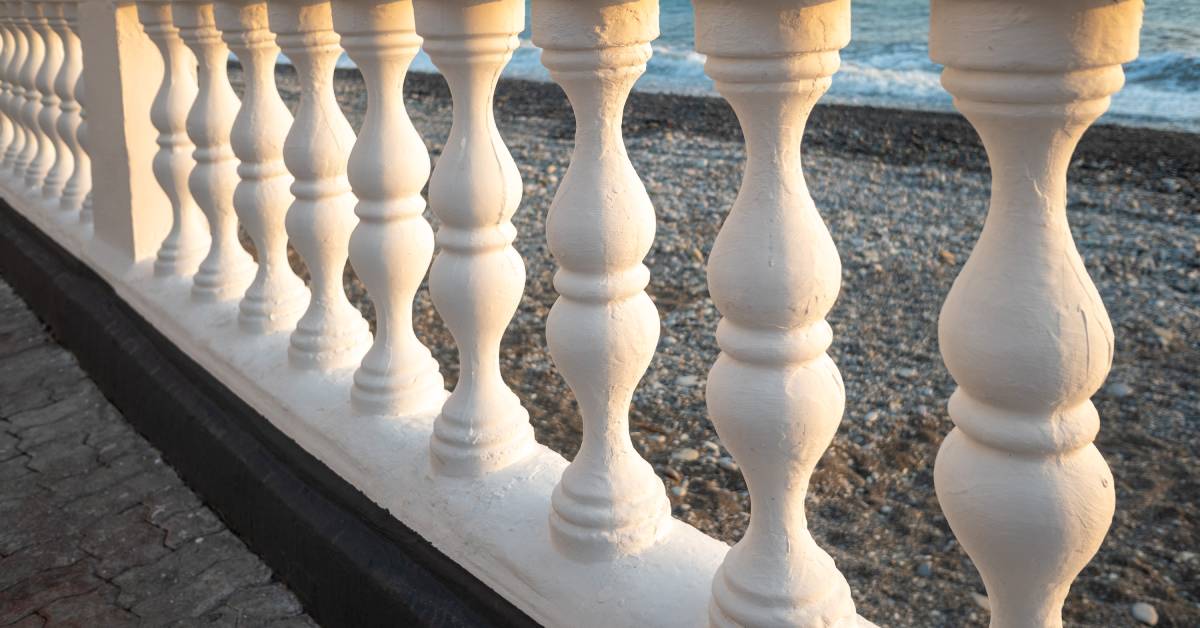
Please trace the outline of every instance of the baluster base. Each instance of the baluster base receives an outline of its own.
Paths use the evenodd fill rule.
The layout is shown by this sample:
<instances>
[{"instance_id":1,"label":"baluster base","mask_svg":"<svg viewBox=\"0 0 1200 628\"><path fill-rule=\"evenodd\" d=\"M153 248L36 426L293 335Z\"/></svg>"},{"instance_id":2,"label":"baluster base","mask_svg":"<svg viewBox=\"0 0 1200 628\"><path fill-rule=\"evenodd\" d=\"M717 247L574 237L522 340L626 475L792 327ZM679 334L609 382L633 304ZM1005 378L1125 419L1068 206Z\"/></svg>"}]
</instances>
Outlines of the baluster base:
<instances>
[{"instance_id":1,"label":"baluster base","mask_svg":"<svg viewBox=\"0 0 1200 628\"><path fill-rule=\"evenodd\" d=\"M345 308L350 311L339 314L327 313L320 317L326 324L308 322L312 318L317 318L312 307L300 319L290 338L289 351L289 363L296 368L306 370L332 370L356 365L370 345L371 337L367 323L355 309L346 302Z\"/></svg>"},{"instance_id":2,"label":"baluster base","mask_svg":"<svg viewBox=\"0 0 1200 628\"><path fill-rule=\"evenodd\" d=\"M571 464L552 493L550 519L551 539L556 549L569 558L584 562L599 562L637 553L653 545L667 533L672 523L670 505L662 485L651 466L631 449L625 455L617 454L618 459L607 469L600 465ZM625 478L589 472L593 470L628 474ZM632 457L636 460L618 460L623 457Z\"/></svg>"},{"instance_id":3,"label":"baluster base","mask_svg":"<svg viewBox=\"0 0 1200 628\"><path fill-rule=\"evenodd\" d=\"M486 419L448 409L454 402L453 396L435 422L430 444L433 468L439 474L454 477L477 477L500 470L525 458L533 452L536 443L528 412L515 394L509 393L507 402L493 406Z\"/></svg>"},{"instance_id":4,"label":"baluster base","mask_svg":"<svg viewBox=\"0 0 1200 628\"><path fill-rule=\"evenodd\" d=\"M372 367L370 354L364 361L363 365L354 373L354 384L351 390L351 400L355 410L365 414L379 414L397 416L417 415L436 411L445 401L447 396L438 363L426 353L419 367L402 369L380 369Z\"/></svg>"}]
</instances>

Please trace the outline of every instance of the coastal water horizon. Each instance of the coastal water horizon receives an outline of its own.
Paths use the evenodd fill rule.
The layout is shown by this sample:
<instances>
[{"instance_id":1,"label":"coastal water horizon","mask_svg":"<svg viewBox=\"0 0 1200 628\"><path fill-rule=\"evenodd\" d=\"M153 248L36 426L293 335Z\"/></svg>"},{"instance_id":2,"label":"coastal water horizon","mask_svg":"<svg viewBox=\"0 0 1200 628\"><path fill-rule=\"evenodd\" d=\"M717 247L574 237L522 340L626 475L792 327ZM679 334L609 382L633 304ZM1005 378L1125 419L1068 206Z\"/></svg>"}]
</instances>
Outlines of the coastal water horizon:
<instances>
[{"instance_id":1,"label":"coastal water horizon","mask_svg":"<svg viewBox=\"0 0 1200 628\"><path fill-rule=\"evenodd\" d=\"M940 67L928 59L929 0L855 0L853 6L853 30L851 43L841 51L842 65L822 102L929 111L953 111L951 98L940 85ZM1126 85L1114 98L1101 123L1200 133L1200 0L1147 3L1139 58L1125 66ZM711 80L703 72L705 56L694 50L693 10L691 0L660 0L660 37L652 43L654 54L634 90L717 96ZM541 50L530 41L529 0L526 0L526 27L520 36L520 45L502 76L549 82L550 77L540 60ZM436 73L437 68L423 51L413 62L412 71ZM353 63L343 55L340 67L353 67Z\"/></svg>"}]
</instances>

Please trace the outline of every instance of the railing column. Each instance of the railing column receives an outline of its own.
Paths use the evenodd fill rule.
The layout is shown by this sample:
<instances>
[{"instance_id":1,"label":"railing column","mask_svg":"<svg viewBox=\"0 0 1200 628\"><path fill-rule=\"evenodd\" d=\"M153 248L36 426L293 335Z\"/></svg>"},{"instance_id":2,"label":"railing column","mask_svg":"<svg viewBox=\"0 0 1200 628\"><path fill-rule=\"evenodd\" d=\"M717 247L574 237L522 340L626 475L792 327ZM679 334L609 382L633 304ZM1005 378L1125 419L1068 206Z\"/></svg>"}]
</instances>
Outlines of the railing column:
<instances>
[{"instance_id":1,"label":"railing column","mask_svg":"<svg viewBox=\"0 0 1200 628\"><path fill-rule=\"evenodd\" d=\"M856 626L857 615L846 580L808 531L804 502L813 469L836 433L844 408L844 389L839 371L827 353L833 331L825 319L839 292L841 267L837 249L807 189L801 166L801 143L809 112L828 88L839 65L839 51L850 39L850 0L837 0L815 4L804 0L734 3L723 0L696 0L696 50L708 55L705 69L737 115L746 138L747 162L741 189L716 240L708 262L709 290L722 317L716 333L721 352L709 375L706 394L709 413L716 430L742 470L751 496L752 516L745 536L731 549L714 579L710 616L712 626Z\"/></svg>"},{"instance_id":2,"label":"railing column","mask_svg":"<svg viewBox=\"0 0 1200 628\"><path fill-rule=\"evenodd\" d=\"M21 112L23 105L23 87L20 77L28 52L28 41L21 27L21 2L8 1L4 3L6 10L7 31L12 39L12 52L5 67L7 94L4 104L5 115L12 125L12 138L5 148L3 162L4 175L7 180L15 184L20 180L19 160L27 140L27 132L22 119Z\"/></svg>"},{"instance_id":3,"label":"railing column","mask_svg":"<svg viewBox=\"0 0 1200 628\"><path fill-rule=\"evenodd\" d=\"M292 329L307 304L308 292L291 268L287 256L287 236L284 224L286 212L293 199L289 189L293 180L283 163L283 145L293 120L276 87L274 71L279 49L269 28L267 2L263 0L225 0L216 4L216 21L225 41L237 56L242 68L246 91L231 131L231 147L241 163L236 167L241 179L237 184L233 200L238 217L255 244L258 256L258 271L239 306L239 324L245 330L258 333Z\"/></svg>"},{"instance_id":4,"label":"railing column","mask_svg":"<svg viewBox=\"0 0 1200 628\"><path fill-rule=\"evenodd\" d=\"M12 32L10 9L10 2L0 2L0 176L4 175L8 165L3 162L3 157L15 141L19 130L13 120L9 107L12 96L12 85L10 67L17 53L17 42Z\"/></svg>"},{"instance_id":5,"label":"railing column","mask_svg":"<svg viewBox=\"0 0 1200 628\"><path fill-rule=\"evenodd\" d=\"M627 427L633 392L653 357L660 331L657 309L645 291L650 272L641 261L651 248L655 229L654 211L644 187L628 159L621 131L623 108L632 85L643 72L651 53L650 41L659 35L657 0L533 0L533 39L544 50L542 59L554 80L564 88L576 115L576 142L572 160L552 203L547 220L547 244L560 266L553 283L560 294L547 319L547 338L550 355L579 402L583 427L582 446L552 493L551 532L554 545L569 556L591 561L634 553L654 543L672 520L663 484L633 447Z\"/></svg>"},{"instance_id":6,"label":"railing column","mask_svg":"<svg viewBox=\"0 0 1200 628\"><path fill-rule=\"evenodd\" d=\"M496 127L492 101L499 76L518 44L517 34L524 28L523 0L494 0L486 2L463 0L417 0L417 28L425 38L425 50L446 78L453 98L453 125L430 183L430 205L441 224L436 238L441 249L431 269L430 290L435 305L457 342L460 366L458 383L434 424L431 448L434 467L445 475L471 477L498 470L527 455L535 442L527 411L502 378L499 355L501 339L520 302L525 280L524 262L511 244L518 233L510 221L518 206L523 191L519 172Z\"/></svg>"},{"instance_id":7,"label":"railing column","mask_svg":"<svg viewBox=\"0 0 1200 628\"><path fill-rule=\"evenodd\" d=\"M65 63L65 47L59 32L62 21L60 10L61 3L56 1L38 3L41 17L37 27L46 45L46 60L37 75L36 81L41 97L42 107L38 115L38 121L47 139L47 148L44 165L45 173L33 184L40 187L43 198L57 202L70 172L73 168L73 158L58 131L58 122L62 113L60 96L57 89L59 78Z\"/></svg>"},{"instance_id":8,"label":"railing column","mask_svg":"<svg viewBox=\"0 0 1200 628\"><path fill-rule=\"evenodd\" d=\"M348 241L356 221L353 212L355 201L346 174L348 156L356 136L336 100L333 88L335 63L341 52L339 36L333 30L329 0L277 0L270 3L270 22L282 50L294 64L300 81L300 102L284 148L284 160L295 181L291 189L296 199L287 212L286 225L291 242L305 262L311 276L309 305L292 334L289 352L291 364L299 368L330 369L352 365L358 361L371 338L366 322L346 297L342 279L348 253Z\"/></svg>"},{"instance_id":9,"label":"railing column","mask_svg":"<svg viewBox=\"0 0 1200 628\"><path fill-rule=\"evenodd\" d=\"M207 219L211 246L193 278L192 298L202 302L240 298L252 280L255 269L250 257L238 241L238 222L233 206L233 195L238 182L237 159L230 145L230 133L240 104L228 80L227 71L229 51L216 28L212 0L176 0L173 7L173 19L182 39L198 61L198 91L189 111L186 122L188 136L195 145L195 166L188 178L188 189Z\"/></svg>"},{"instance_id":10,"label":"railing column","mask_svg":"<svg viewBox=\"0 0 1200 628\"><path fill-rule=\"evenodd\" d=\"M171 227L159 250L155 264L155 273L160 276L190 276L195 273L210 246L210 238L204 219L189 189L188 179L195 166L194 145L187 133L187 116L198 92L196 59L183 42L173 21L173 9L169 0L140 0L137 4L139 14L147 34L157 47L163 59L164 73L151 113L152 122L159 133L157 140L159 148L153 160L154 175L170 201L172 212Z\"/></svg>"},{"instance_id":11,"label":"railing column","mask_svg":"<svg viewBox=\"0 0 1200 628\"><path fill-rule=\"evenodd\" d=\"M935 487L951 528L977 566L989 594L993 628L1061 627L1061 610L1071 582L1098 549L1115 512L1113 476L1093 443L1100 424L1090 397L1100 388L1112 363L1113 333L1107 314L1073 242L1066 215L1066 175L1072 152L1083 132L1105 109L1124 81L1121 65L1136 58L1142 1L933 0L930 57L946 66L941 81L983 140L993 172L991 206L980 239L946 299L939 322L939 344L947 367L959 386L948 403L955 426L942 445L935 465Z\"/></svg>"},{"instance_id":12,"label":"railing column","mask_svg":"<svg viewBox=\"0 0 1200 628\"><path fill-rule=\"evenodd\" d=\"M46 12L50 7L40 1L26 2L30 36L34 42L30 81L27 86L28 103L26 111L32 127L36 130L36 150L25 170L24 179L25 186L31 190L40 191L55 160L57 133L53 124L49 124L57 98L53 94L51 77L56 74L62 62L62 46L56 35L48 27Z\"/></svg>"},{"instance_id":13,"label":"railing column","mask_svg":"<svg viewBox=\"0 0 1200 628\"><path fill-rule=\"evenodd\" d=\"M58 121L58 133L65 149L59 153L61 162L56 164L66 178L62 186L59 206L70 218L78 220L76 213L81 210L84 197L91 187L91 166L88 154L84 150L79 137L82 120L82 106L78 99L83 68L82 53L78 32L78 1L66 0L60 3L60 18L54 24L64 46L64 60L62 69L55 84L55 89L60 99L61 114Z\"/></svg>"},{"instance_id":14,"label":"railing column","mask_svg":"<svg viewBox=\"0 0 1200 628\"><path fill-rule=\"evenodd\" d=\"M354 210L360 220L350 239L350 260L375 306L377 325L373 344L356 371L350 398L359 412L401 415L432 411L445 400L444 383L437 363L413 332L412 303L434 250L432 230L421 214L426 204L420 193L429 175L429 157L404 108L402 87L407 68L419 49L420 39L414 31L412 0L339 0L334 6L334 22L347 52L363 74L368 99L364 123L348 160L348 179L359 200Z\"/></svg>"},{"instance_id":15,"label":"railing column","mask_svg":"<svg viewBox=\"0 0 1200 628\"><path fill-rule=\"evenodd\" d=\"M31 169L41 149L42 137L37 122L37 114L40 108L40 96L36 89L36 74L45 56L45 44L35 30L33 16L37 12L36 3L26 1L18 3L19 16L17 22L27 44L26 51L19 73L18 80L21 86L19 93L19 116L25 131L26 140L15 164L15 181L19 187L28 187L27 178L31 172L37 173Z\"/></svg>"}]
</instances>

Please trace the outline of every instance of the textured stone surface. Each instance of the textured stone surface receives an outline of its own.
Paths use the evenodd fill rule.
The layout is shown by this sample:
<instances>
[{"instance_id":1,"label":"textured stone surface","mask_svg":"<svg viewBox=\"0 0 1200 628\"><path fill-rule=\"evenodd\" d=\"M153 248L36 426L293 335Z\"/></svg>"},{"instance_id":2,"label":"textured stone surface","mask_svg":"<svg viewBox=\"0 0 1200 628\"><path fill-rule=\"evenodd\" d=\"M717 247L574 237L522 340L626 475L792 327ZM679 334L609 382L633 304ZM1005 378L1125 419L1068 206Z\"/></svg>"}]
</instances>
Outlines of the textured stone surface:
<instances>
[{"instance_id":1,"label":"textured stone surface","mask_svg":"<svg viewBox=\"0 0 1200 628\"><path fill-rule=\"evenodd\" d=\"M131 428L89 380L70 353L58 346L7 284L0 282L0 626L247 625L315 626L292 593L273 579L270 569L238 540L162 460L158 452Z\"/></svg>"}]
</instances>

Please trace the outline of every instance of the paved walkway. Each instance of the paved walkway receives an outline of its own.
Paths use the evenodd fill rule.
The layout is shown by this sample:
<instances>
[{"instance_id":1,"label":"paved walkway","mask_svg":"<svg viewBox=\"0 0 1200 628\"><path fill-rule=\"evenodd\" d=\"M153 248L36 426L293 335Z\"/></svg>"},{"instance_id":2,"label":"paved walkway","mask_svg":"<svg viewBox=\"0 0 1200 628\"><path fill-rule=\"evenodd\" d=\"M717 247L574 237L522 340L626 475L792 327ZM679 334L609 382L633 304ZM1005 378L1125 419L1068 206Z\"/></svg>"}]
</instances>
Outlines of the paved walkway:
<instances>
[{"instance_id":1,"label":"paved walkway","mask_svg":"<svg viewBox=\"0 0 1200 628\"><path fill-rule=\"evenodd\" d=\"M0 281L0 626L63 626L102 627L132 625L161 626L315 626L292 593L274 578L269 568L241 543L162 460L157 450L136 433L81 369L72 355L53 341L39 321L8 285Z\"/></svg>"}]
</instances>

